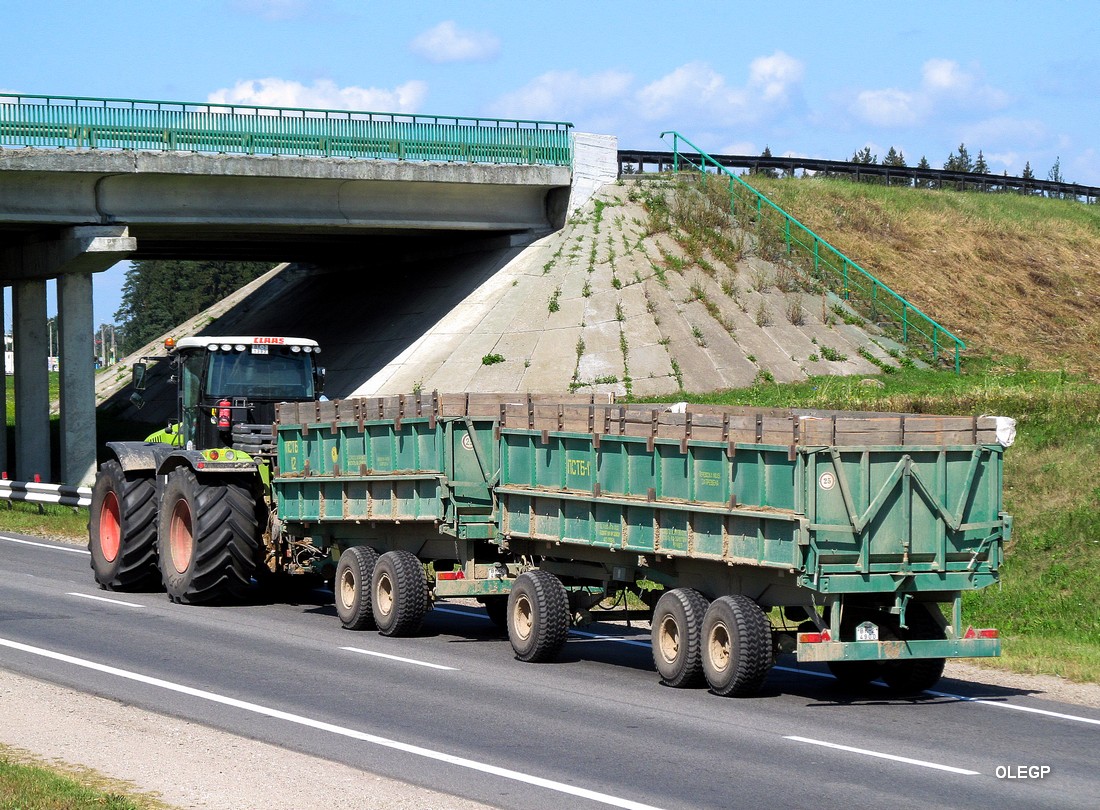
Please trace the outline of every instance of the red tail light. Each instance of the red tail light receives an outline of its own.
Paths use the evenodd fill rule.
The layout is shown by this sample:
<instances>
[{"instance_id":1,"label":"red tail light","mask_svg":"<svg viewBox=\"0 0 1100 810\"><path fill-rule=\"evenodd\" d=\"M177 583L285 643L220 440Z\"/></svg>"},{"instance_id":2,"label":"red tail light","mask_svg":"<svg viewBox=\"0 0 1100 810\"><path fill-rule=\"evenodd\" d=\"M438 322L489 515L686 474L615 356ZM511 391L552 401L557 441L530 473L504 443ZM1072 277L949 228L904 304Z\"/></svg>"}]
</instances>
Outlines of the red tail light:
<instances>
[{"instance_id":1,"label":"red tail light","mask_svg":"<svg viewBox=\"0 0 1100 810\"><path fill-rule=\"evenodd\" d=\"M970 626L963 637L964 639L985 638L999 638L999 630L991 628L983 629L976 629Z\"/></svg>"},{"instance_id":2,"label":"red tail light","mask_svg":"<svg viewBox=\"0 0 1100 810\"><path fill-rule=\"evenodd\" d=\"M797 637L799 644L804 644L819 643L831 641L831 636L828 630L818 632L799 633Z\"/></svg>"},{"instance_id":3,"label":"red tail light","mask_svg":"<svg viewBox=\"0 0 1100 810\"><path fill-rule=\"evenodd\" d=\"M231 424L231 401L223 399L218 404L218 429L229 429Z\"/></svg>"}]
</instances>

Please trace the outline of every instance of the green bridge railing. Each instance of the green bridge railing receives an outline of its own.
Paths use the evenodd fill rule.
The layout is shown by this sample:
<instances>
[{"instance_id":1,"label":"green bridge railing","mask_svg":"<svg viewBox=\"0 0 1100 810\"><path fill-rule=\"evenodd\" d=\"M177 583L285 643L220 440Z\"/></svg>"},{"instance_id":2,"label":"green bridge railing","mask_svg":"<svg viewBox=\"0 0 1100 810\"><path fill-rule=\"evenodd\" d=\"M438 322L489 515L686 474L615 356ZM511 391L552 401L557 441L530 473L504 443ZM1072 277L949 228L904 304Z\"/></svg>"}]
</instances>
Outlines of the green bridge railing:
<instances>
[{"instance_id":1,"label":"green bridge railing","mask_svg":"<svg viewBox=\"0 0 1100 810\"><path fill-rule=\"evenodd\" d=\"M571 123L410 114L267 107L225 104L0 94L0 146L95 148L129 150L156 150L431 161L519 164L572 165Z\"/></svg>"},{"instance_id":2,"label":"green bridge railing","mask_svg":"<svg viewBox=\"0 0 1100 810\"><path fill-rule=\"evenodd\" d=\"M676 131L665 131L660 136L673 135L674 171L680 171L681 162L701 171L704 179L712 166L716 173L727 175L733 216L743 222L751 220L756 224L758 244L777 244L794 265L875 322L886 322L904 345L924 347L934 362L944 353L953 354L956 374L960 372L960 354L966 347L963 341L954 335L751 186ZM685 154L679 151L680 140L695 152Z\"/></svg>"}]
</instances>

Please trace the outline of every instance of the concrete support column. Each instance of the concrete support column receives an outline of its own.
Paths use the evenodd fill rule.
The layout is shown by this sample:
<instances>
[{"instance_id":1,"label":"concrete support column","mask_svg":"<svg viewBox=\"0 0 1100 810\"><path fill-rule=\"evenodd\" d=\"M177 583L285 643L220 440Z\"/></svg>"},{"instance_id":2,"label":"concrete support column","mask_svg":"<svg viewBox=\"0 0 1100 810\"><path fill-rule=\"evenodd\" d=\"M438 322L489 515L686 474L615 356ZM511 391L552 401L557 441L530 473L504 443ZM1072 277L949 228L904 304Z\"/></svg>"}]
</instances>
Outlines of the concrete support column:
<instances>
[{"instance_id":1,"label":"concrete support column","mask_svg":"<svg viewBox=\"0 0 1100 810\"><path fill-rule=\"evenodd\" d=\"M50 459L48 349L46 294L46 281L42 279L17 280L13 286L13 312L15 411L16 427L15 447L16 453L14 479L28 481L40 474L42 481L51 481Z\"/></svg>"},{"instance_id":2,"label":"concrete support column","mask_svg":"<svg viewBox=\"0 0 1100 810\"><path fill-rule=\"evenodd\" d=\"M93 286L91 273L71 273L58 277L58 293L60 368L60 435L61 483L79 486L91 484L95 474L96 448L95 399L95 370L91 360L94 354Z\"/></svg>"},{"instance_id":3,"label":"concrete support column","mask_svg":"<svg viewBox=\"0 0 1100 810\"><path fill-rule=\"evenodd\" d=\"M0 471L11 471L8 460L8 436L7 423L8 419L7 408L7 375L12 369L7 367L5 355L5 362L0 365ZM4 286L0 284L0 324L6 324L5 311L5 304L3 292ZM6 353L6 339L3 346Z\"/></svg>"}]
</instances>

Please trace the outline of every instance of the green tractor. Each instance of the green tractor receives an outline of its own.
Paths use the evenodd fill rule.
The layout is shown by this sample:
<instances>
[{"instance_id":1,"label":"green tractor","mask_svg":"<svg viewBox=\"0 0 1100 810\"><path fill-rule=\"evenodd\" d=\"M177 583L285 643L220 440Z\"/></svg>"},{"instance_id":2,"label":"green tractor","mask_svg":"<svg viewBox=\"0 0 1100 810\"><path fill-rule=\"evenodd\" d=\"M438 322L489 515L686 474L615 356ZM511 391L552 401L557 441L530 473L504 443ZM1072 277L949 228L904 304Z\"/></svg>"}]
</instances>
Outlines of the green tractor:
<instances>
[{"instance_id":1,"label":"green tractor","mask_svg":"<svg viewBox=\"0 0 1100 810\"><path fill-rule=\"evenodd\" d=\"M273 541L269 506L271 470L275 455L274 423L276 402L315 401L323 391L324 369L317 364L320 349L314 340L287 337L196 337L165 341L167 357L147 358L133 366L134 405L142 406L149 359L170 361L177 390L177 418L142 442L108 442L110 457L98 470L92 493L89 526L89 547L94 577L102 588L121 591L151 590L163 585L172 601L194 603L237 600L251 587L254 576L285 571L289 560Z\"/></svg>"}]
</instances>

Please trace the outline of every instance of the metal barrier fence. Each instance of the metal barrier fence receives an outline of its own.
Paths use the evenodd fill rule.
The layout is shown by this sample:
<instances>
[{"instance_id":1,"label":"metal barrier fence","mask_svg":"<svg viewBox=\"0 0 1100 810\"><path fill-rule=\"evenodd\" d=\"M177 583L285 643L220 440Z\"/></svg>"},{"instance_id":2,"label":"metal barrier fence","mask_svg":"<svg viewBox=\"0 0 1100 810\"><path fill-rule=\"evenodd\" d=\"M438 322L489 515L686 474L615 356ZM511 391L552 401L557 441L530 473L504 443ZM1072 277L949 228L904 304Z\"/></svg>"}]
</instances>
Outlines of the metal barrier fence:
<instances>
[{"instance_id":1,"label":"metal barrier fence","mask_svg":"<svg viewBox=\"0 0 1100 810\"><path fill-rule=\"evenodd\" d=\"M0 94L0 146L63 147L282 155L428 161L515 164L572 165L571 123L562 122L251 106L223 104Z\"/></svg>"},{"instance_id":2,"label":"metal barrier fence","mask_svg":"<svg viewBox=\"0 0 1100 810\"><path fill-rule=\"evenodd\" d=\"M22 482L3 479L0 483L0 500L17 501L88 508L91 502L91 488L34 482Z\"/></svg>"},{"instance_id":3,"label":"metal barrier fence","mask_svg":"<svg viewBox=\"0 0 1100 810\"><path fill-rule=\"evenodd\" d=\"M952 353L956 373L960 372L960 354L966 347L963 341L954 335L743 180L675 131L665 131L660 136L673 135L673 169L678 172L682 162L699 171L705 183L709 167L727 177L732 213L741 222L755 222L758 246L773 259L787 258L807 275L847 302L858 312L881 326L885 326L903 345L923 347L933 361L938 361L943 352ZM694 151L690 154L681 154L678 141L682 141Z\"/></svg>"}]
</instances>

